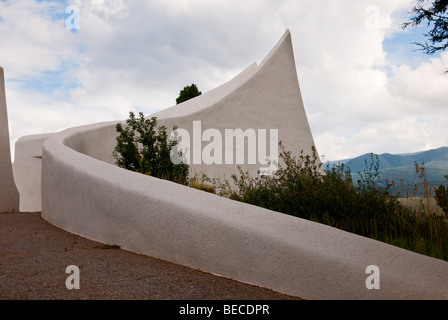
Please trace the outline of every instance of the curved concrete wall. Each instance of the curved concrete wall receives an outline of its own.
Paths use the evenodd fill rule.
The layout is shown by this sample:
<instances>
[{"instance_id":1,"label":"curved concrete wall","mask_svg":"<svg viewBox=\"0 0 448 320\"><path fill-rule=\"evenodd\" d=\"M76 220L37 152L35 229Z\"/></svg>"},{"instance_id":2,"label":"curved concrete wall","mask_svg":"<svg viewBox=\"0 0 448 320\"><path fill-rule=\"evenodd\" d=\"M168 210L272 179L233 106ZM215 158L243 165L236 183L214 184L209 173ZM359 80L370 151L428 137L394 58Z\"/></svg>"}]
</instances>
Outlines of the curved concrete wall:
<instances>
[{"instance_id":1,"label":"curved concrete wall","mask_svg":"<svg viewBox=\"0 0 448 320\"><path fill-rule=\"evenodd\" d=\"M41 211L41 178L42 156L42 146L44 141L54 134L43 134L39 135L24 136L18 139L15 145L15 157L13 167L14 176L20 196L20 202L19 206L21 212L37 212Z\"/></svg>"},{"instance_id":2,"label":"curved concrete wall","mask_svg":"<svg viewBox=\"0 0 448 320\"><path fill-rule=\"evenodd\" d=\"M159 125L165 125L169 132L175 126L186 130L192 135L189 149L193 152L193 122L201 122L201 134L208 129L216 129L224 140L226 130L266 130L266 156L276 151L279 141L296 156L303 150L308 155L314 142L303 104L296 69L290 31L286 31L279 41L260 64L253 63L237 76L220 86L193 99L151 115L157 117ZM41 211L40 192L40 170L39 159L44 136L30 136L16 143L16 156L14 164L19 189L22 197L20 210L25 211ZM232 150L235 161L229 164L225 163L226 140L222 143L222 164L206 164L201 159L200 163L191 163L189 172L192 176L206 173L210 178L229 177L233 174L238 174L237 166L255 176L260 168L267 168L267 165L260 163L260 156L254 164L249 164L248 143L246 139L244 149L237 150L237 143L233 144ZM112 153L116 143L115 122L101 124L102 129L91 133L90 139L85 139L81 143L74 138L66 143L74 149L100 160L113 163ZM278 134L277 141L271 144L270 130L277 130ZM237 152L244 152L242 164L236 162ZM209 142L200 140L198 149L200 153ZM31 154L27 150L33 142L32 150L39 149ZM258 156L258 142L255 150ZM99 141L96 136L102 137Z\"/></svg>"},{"instance_id":3,"label":"curved concrete wall","mask_svg":"<svg viewBox=\"0 0 448 320\"><path fill-rule=\"evenodd\" d=\"M185 129L190 133L194 132L193 121L200 121L203 131L209 128L217 129L224 138L226 129L234 130L261 129L278 131L278 141L275 141L275 146L271 144L269 136L265 144L268 152L275 149L280 141L294 155L299 155L302 150L307 154L311 154L311 147L315 145L304 107L297 74L290 31L287 31L259 65L253 64L235 78L221 86L202 95L178 105L166 109L153 115L159 118L159 123L170 129L174 126ZM192 173L205 173L210 177L229 177L238 171L236 162L227 165L223 159L223 164L191 164ZM267 166L260 163L261 159L257 159L256 164L249 164L248 157L248 150L237 150L233 153L244 152L244 163L239 164L243 171L247 171L254 176L258 174L258 170ZM202 141L201 149L209 142Z\"/></svg>"},{"instance_id":4,"label":"curved concrete wall","mask_svg":"<svg viewBox=\"0 0 448 320\"><path fill-rule=\"evenodd\" d=\"M322 225L230 200L166 181L124 170L71 149L66 144L81 146L90 142L95 133L105 128L101 124L67 130L45 140L43 151L42 188L43 204L42 217L51 223L68 231L100 242L119 245L124 249L156 257L233 279L309 299L448 299L448 263ZM365 283L367 278L366 267L374 264L380 268L380 290L367 290Z\"/></svg>"},{"instance_id":5,"label":"curved concrete wall","mask_svg":"<svg viewBox=\"0 0 448 320\"><path fill-rule=\"evenodd\" d=\"M38 151L28 154L18 153L17 170L22 171L20 162L25 162L32 157L38 159L41 150L41 181L42 217L51 223L68 231L100 242L119 245L124 249L160 258L215 274L309 299L448 299L448 263L417 254L319 224L233 201L166 181L124 170L113 165L112 153L115 143L115 122L104 122L70 129L46 136L24 138L15 147L20 149L34 143ZM253 64L234 79L206 94L156 114L160 122L168 127L175 125L190 130L192 121L202 121L203 128L230 129L237 127L243 129L250 128L279 129L279 137L291 150L295 144L305 150L314 144L303 106L294 63L290 33L286 32L284 36L260 65ZM376 265L380 270L380 290L366 289L366 267ZM216 165L206 167L209 176L230 173L228 166ZM257 163L251 167L252 172L259 168ZM39 166L36 161L29 169Z\"/></svg>"},{"instance_id":6,"label":"curved concrete wall","mask_svg":"<svg viewBox=\"0 0 448 320\"><path fill-rule=\"evenodd\" d=\"M19 138L15 145L15 157L13 165L14 176L20 196L20 212L38 212L42 211L41 177L42 165L42 147L45 140L57 134L58 133L50 133L48 134L34 135L26 136ZM116 142L116 131L115 126L120 121L99 123L95 125L95 130L90 130L83 135L82 139L78 139L76 135L72 136L66 143L70 148L105 162L113 164L115 160L112 155Z\"/></svg>"}]
</instances>

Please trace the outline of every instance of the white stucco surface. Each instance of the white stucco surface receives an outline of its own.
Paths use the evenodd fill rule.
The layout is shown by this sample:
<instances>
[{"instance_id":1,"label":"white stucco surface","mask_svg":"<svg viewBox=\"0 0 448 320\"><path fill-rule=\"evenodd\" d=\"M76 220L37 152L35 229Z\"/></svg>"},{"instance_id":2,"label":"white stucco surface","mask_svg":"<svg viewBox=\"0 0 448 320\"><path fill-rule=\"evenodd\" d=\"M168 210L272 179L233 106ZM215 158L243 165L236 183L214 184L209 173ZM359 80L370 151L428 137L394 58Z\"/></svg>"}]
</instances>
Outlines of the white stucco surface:
<instances>
[{"instance_id":1,"label":"white stucco surface","mask_svg":"<svg viewBox=\"0 0 448 320\"><path fill-rule=\"evenodd\" d=\"M0 67L0 213L5 212L19 212L19 193L15 184L11 161L11 152L9 138L9 127L8 122L6 98L4 76L4 71L2 67Z\"/></svg>"},{"instance_id":2,"label":"white stucco surface","mask_svg":"<svg viewBox=\"0 0 448 320\"><path fill-rule=\"evenodd\" d=\"M82 145L82 136L92 138L92 133L102 129L100 124L68 130L46 140L44 144L42 176L42 217L51 223L66 230L100 242L119 245L124 249L156 257L240 281L309 299L448 299L448 263L326 226L231 200L170 182L124 170L76 151L65 145L68 141ZM366 269L371 264L380 268L380 290L367 290L365 283L367 278Z\"/></svg>"},{"instance_id":3,"label":"white stucco surface","mask_svg":"<svg viewBox=\"0 0 448 320\"><path fill-rule=\"evenodd\" d=\"M152 115L159 118L159 123L164 125L170 130L175 126L185 129L190 133L194 132L193 127L193 121L200 121L203 132L210 128L217 129L224 138L226 129L233 130L264 129L268 131L273 130L278 130L278 140L272 146L268 133L266 146L267 154L281 141L285 147L295 155L299 155L302 150L307 154L311 154L311 147L315 145L304 107L297 74L290 31L287 31L259 65L253 64L232 80L213 90L195 98ZM225 176L229 178L233 173L238 173L236 161L231 164L225 164L223 151L223 164L205 164L203 161L199 164L192 163L190 167L193 174L206 173L209 177L214 178ZM246 148L244 164L239 164L243 171L248 171L253 175L257 175L260 168L267 168L268 166L261 164L258 158L256 165L248 164L248 151ZM204 141L201 145L202 149L210 142ZM241 150L237 150L234 143L234 155ZM189 148L193 152L193 145Z\"/></svg>"},{"instance_id":4,"label":"white stucco surface","mask_svg":"<svg viewBox=\"0 0 448 320\"><path fill-rule=\"evenodd\" d=\"M201 135L208 129L218 130L224 139L226 130L266 129L266 155L270 154L280 142L297 156L303 149L306 155L311 153L311 147L315 145L307 118L298 81L290 32L287 31L259 65L253 63L238 75L226 83L195 98L150 115L158 118L158 124L166 126L169 132L176 126L191 133L191 158L193 158L193 122L201 122ZM18 168L16 176L21 195L20 210L25 211L41 211L40 190L40 159L42 144L48 135L26 136L16 143L16 154L14 168ZM270 167L258 161L254 164L249 164L247 139L243 164L236 162L237 142L233 144L234 161L230 164L225 164L225 141L223 141L222 164L206 164L201 160L200 164L190 163L190 176L201 176L204 172L211 178L225 177L229 179L232 174L238 174L238 166L254 175L258 175L258 169ZM88 133L93 136L101 134L101 142L89 143L89 139L84 139L82 143L73 138L67 142L69 146L82 153L89 153L92 157L114 164L112 153L116 143L115 122L101 123L102 133L96 132ZM273 146L270 140L271 129L278 130L278 139ZM200 152L210 142L200 141ZM32 148L29 144L35 144ZM29 148L34 149L30 153Z\"/></svg>"},{"instance_id":5,"label":"white stucco surface","mask_svg":"<svg viewBox=\"0 0 448 320\"><path fill-rule=\"evenodd\" d=\"M15 153L14 157L13 170L18 190L20 194L20 212L37 212L41 211L41 178L42 156L42 146L44 141L54 134L42 134L38 135L25 136L18 139L15 145Z\"/></svg>"},{"instance_id":6,"label":"white stucco surface","mask_svg":"<svg viewBox=\"0 0 448 320\"><path fill-rule=\"evenodd\" d=\"M32 157L38 160L41 149L41 179L37 175L33 183L41 182L42 218L58 227L93 240L120 246L124 249L156 257L226 277L308 299L448 299L448 263L326 226L231 200L173 183L121 169L113 165L112 151L115 144L115 122L105 122L72 128L46 136L24 138L16 144L16 150L23 148L34 139L37 152L17 152L15 171L37 170L37 162L27 167L21 165ZM203 95L154 115L169 128L174 125L191 130L192 122L200 120L203 128L229 129L238 128L278 129L280 138L289 149L308 150L314 144L301 97L295 67L290 32L286 33L260 65L253 64L231 81ZM380 290L366 289L366 268L371 265L379 266L380 273ZM215 165L195 165L195 169L204 169L211 176L231 173L235 166ZM22 182L27 179L25 173L16 173ZM252 173L259 168L257 164L247 167Z\"/></svg>"}]
</instances>

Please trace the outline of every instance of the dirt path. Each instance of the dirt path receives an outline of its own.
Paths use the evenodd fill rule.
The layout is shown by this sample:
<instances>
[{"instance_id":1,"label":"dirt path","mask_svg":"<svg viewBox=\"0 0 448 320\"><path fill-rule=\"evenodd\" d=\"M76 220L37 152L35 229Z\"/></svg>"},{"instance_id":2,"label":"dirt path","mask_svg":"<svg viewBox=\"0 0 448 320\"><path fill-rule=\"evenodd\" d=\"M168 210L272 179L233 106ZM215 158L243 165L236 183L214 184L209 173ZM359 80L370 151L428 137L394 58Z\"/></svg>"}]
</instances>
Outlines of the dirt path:
<instances>
[{"instance_id":1,"label":"dirt path","mask_svg":"<svg viewBox=\"0 0 448 320\"><path fill-rule=\"evenodd\" d=\"M249 300L285 300L298 299L262 288L215 276L168 262L106 246L66 232L47 223L41 218L39 213L21 213L19 214L0 214L0 299L7 300L36 300L77 300L81 299L110 300ZM79 266L80 275L80 290L68 290L65 283L70 274L64 272L69 265Z\"/></svg>"}]
</instances>

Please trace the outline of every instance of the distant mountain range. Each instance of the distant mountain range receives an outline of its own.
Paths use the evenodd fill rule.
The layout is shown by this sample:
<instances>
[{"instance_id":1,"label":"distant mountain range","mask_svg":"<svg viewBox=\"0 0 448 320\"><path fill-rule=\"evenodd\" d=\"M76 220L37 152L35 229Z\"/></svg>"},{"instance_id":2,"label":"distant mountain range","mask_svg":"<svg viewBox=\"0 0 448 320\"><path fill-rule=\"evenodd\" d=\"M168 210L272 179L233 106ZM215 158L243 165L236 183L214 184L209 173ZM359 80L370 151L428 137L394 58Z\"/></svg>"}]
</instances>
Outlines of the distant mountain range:
<instances>
[{"instance_id":1,"label":"distant mountain range","mask_svg":"<svg viewBox=\"0 0 448 320\"><path fill-rule=\"evenodd\" d=\"M384 186L393 182L394 186L391 187L393 191L403 196L421 196L423 193L423 180L417 176L415 166L416 162L420 166L424 165L426 178L430 187L434 188L442 184L448 186L448 180L444 177L448 175L448 147L441 147L441 148L413 153L401 154L394 154L386 153L378 155L379 165L379 183ZM363 172L370 167L372 160L376 161L376 155L369 153L355 158L329 162L328 165L332 166L344 163L345 167L350 168L354 181L359 178L358 172Z\"/></svg>"}]
</instances>

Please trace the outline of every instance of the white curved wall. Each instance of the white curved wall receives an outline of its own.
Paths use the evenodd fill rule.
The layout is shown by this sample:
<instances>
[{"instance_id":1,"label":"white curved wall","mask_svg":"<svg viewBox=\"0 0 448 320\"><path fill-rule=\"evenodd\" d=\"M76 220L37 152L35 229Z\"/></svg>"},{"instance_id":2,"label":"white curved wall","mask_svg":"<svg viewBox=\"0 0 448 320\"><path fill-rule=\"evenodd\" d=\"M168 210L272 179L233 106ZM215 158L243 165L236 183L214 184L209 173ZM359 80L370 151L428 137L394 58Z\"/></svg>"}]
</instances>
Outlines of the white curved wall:
<instances>
[{"instance_id":1,"label":"white curved wall","mask_svg":"<svg viewBox=\"0 0 448 320\"><path fill-rule=\"evenodd\" d=\"M116 141L115 122L105 122L66 130L62 132L34 138L28 137L16 144L16 151L34 143L37 153L42 152L42 176L32 181L42 186L42 217L60 228L100 242L119 245L124 249L145 254L241 281L310 299L448 299L448 263L417 254L322 225L223 198L183 186L121 169L113 165L112 152ZM175 125L190 130L192 121L203 120L203 127L223 130L227 128L278 128L280 139L291 149L296 143L305 150L314 144L301 98L295 67L290 34L286 33L260 66L252 65L233 80L209 93L156 114L160 122L168 127ZM380 267L381 290L367 290L365 270L370 264ZM27 178L25 171L38 169L38 162L26 167L22 164L37 156L15 151L19 156L15 165L23 185ZM217 165L207 167L207 174L218 175L230 172L228 167ZM29 206L37 207L30 196Z\"/></svg>"},{"instance_id":2,"label":"white curved wall","mask_svg":"<svg viewBox=\"0 0 448 320\"><path fill-rule=\"evenodd\" d=\"M45 140L43 151L42 184L43 207L42 217L51 223L68 231L100 242L119 245L124 249L156 257L233 279L309 299L448 299L448 263L322 225L227 199L166 181L124 170L68 148L65 143L79 146L94 142L91 137L96 137L101 141L100 135L91 135L101 129L101 124L67 130ZM368 275L364 273L368 265L377 265L380 269L381 290L368 290L364 284Z\"/></svg>"},{"instance_id":3,"label":"white curved wall","mask_svg":"<svg viewBox=\"0 0 448 320\"><path fill-rule=\"evenodd\" d=\"M280 140L293 155L297 155L303 150L306 154L311 153L311 147L315 145L307 118L298 81L290 31L286 32L258 67L255 62L228 82L198 97L151 115L157 117L159 125L165 125L169 132L175 126L187 130L193 138L193 122L200 121L202 129L201 135L206 129L215 129L224 137L227 130L266 129L266 156L276 149ZM18 168L17 181L21 195L21 211L41 211L40 194L40 171L39 160L25 150L34 141L33 149L40 149L45 138L30 136L16 144L16 157L14 166ZM236 148L236 143L232 147L235 162L228 164L224 163L225 150L222 150L222 164L191 163L189 172L192 176L204 173L211 178L229 177L233 174L238 174L238 165L244 170L255 176L260 168L267 168L268 166L260 163L259 156L255 164L249 164L247 151ZM85 142L67 141L68 145L76 150L108 163L113 163L112 152L116 144L115 122L101 123L102 130L90 133L92 139L84 139ZM278 139L273 146L270 139L270 130L278 130ZM244 164L237 163L235 153L244 152ZM200 141L199 153L209 142ZM95 135L99 135L103 138L98 142ZM224 140L222 149L226 148ZM190 152L194 148L190 144ZM256 152L258 156L258 143Z\"/></svg>"},{"instance_id":4,"label":"white curved wall","mask_svg":"<svg viewBox=\"0 0 448 320\"><path fill-rule=\"evenodd\" d=\"M210 128L217 129L224 138L226 129L234 130L261 129L278 131L278 139L273 147L268 137L266 145L267 151L274 150L280 141L294 155L299 155L302 150L307 154L311 154L311 147L315 145L303 103L295 63L292 41L290 32L286 31L278 42L258 66L253 64L232 80L219 87L193 99L154 114L159 119L159 123L170 129L174 126L185 129L190 133L194 132L193 121L201 121L203 131ZM229 177L233 174L239 174L236 162L227 165L223 159L222 164L193 164L189 167L193 173L206 173L210 178ZM259 158L255 165L249 163L246 151L244 164L239 164L243 171L247 172L256 177L258 169L268 167L260 163ZM202 142L201 147L204 148L208 142ZM234 154L242 151L234 149Z\"/></svg>"},{"instance_id":5,"label":"white curved wall","mask_svg":"<svg viewBox=\"0 0 448 320\"><path fill-rule=\"evenodd\" d=\"M14 176L18 191L20 194L20 212L41 212L41 178L42 156L42 146L44 141L54 134L42 134L40 135L35 135L20 137L15 144L15 157L13 167Z\"/></svg>"}]
</instances>

